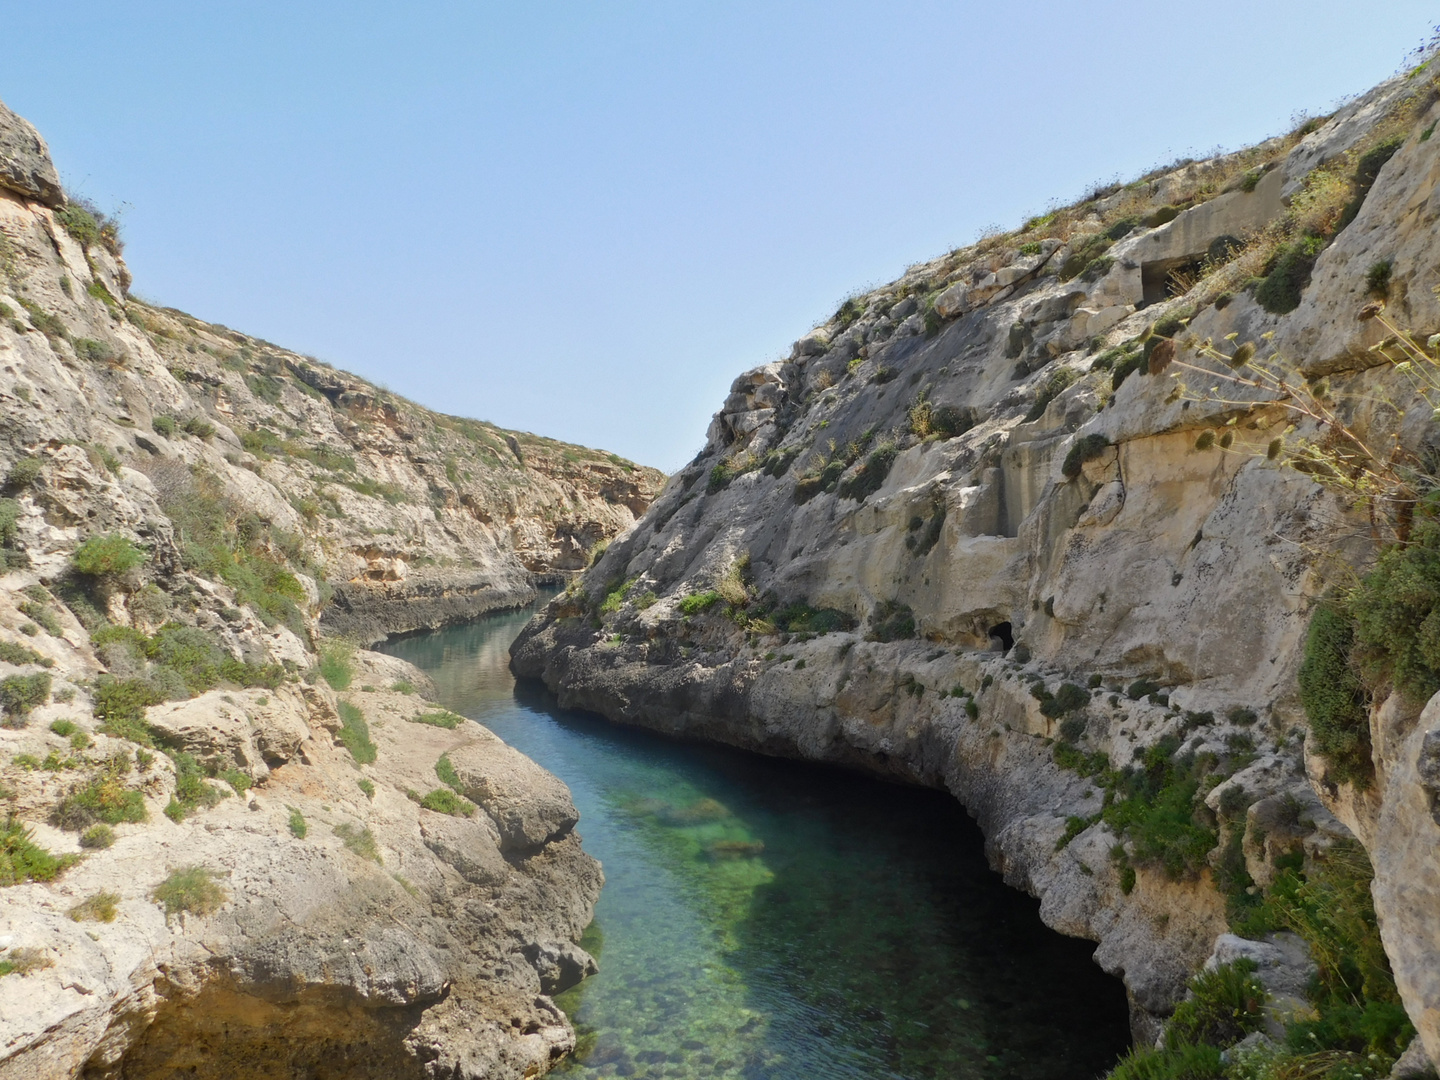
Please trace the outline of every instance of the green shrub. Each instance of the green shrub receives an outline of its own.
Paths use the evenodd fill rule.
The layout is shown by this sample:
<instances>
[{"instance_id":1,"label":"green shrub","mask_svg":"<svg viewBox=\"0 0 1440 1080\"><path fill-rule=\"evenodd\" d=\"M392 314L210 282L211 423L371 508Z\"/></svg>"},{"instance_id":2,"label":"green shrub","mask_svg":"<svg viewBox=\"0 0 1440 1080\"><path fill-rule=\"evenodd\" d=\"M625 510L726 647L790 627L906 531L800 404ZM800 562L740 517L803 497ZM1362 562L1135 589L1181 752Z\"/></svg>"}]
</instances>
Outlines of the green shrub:
<instances>
[{"instance_id":1,"label":"green shrub","mask_svg":"<svg viewBox=\"0 0 1440 1080\"><path fill-rule=\"evenodd\" d=\"M152 418L152 430L166 438L171 438L175 435L177 427L176 419L167 415L159 415Z\"/></svg>"},{"instance_id":2,"label":"green shrub","mask_svg":"<svg viewBox=\"0 0 1440 1080\"><path fill-rule=\"evenodd\" d=\"M50 695L52 684L51 676L47 671L28 675L13 675L0 680L0 704L6 717L15 720L23 719L31 710L45 702Z\"/></svg>"},{"instance_id":3,"label":"green shrub","mask_svg":"<svg viewBox=\"0 0 1440 1080\"><path fill-rule=\"evenodd\" d=\"M1367 693L1350 659L1355 640L1355 625L1334 601L1318 604L1310 622L1299 678L1300 697L1319 752L1326 760L1333 781L1367 786L1373 774L1371 759ZM1387 636L1399 627L1385 626Z\"/></svg>"},{"instance_id":4,"label":"green shrub","mask_svg":"<svg viewBox=\"0 0 1440 1080\"><path fill-rule=\"evenodd\" d=\"M1213 970L1199 972L1189 983L1191 996L1177 1007L1166 1031L1166 1046L1172 1050L1186 1044L1207 1044L1223 1049L1264 1026L1264 1004L1268 993L1255 974L1257 966L1253 960L1240 958L1231 963L1220 965Z\"/></svg>"},{"instance_id":5,"label":"green shrub","mask_svg":"<svg viewBox=\"0 0 1440 1080\"><path fill-rule=\"evenodd\" d=\"M1090 695L1086 690L1072 683L1067 682L1061 684L1054 696L1042 702L1041 711L1046 717L1055 718L1080 708L1089 703Z\"/></svg>"},{"instance_id":6,"label":"green shrub","mask_svg":"<svg viewBox=\"0 0 1440 1080\"><path fill-rule=\"evenodd\" d=\"M142 679L119 680L104 674L97 681L94 691L94 714L101 723L99 729L102 733L150 746L154 745L153 735L144 721L144 712L147 707L162 703L166 696L152 684Z\"/></svg>"},{"instance_id":7,"label":"green shrub","mask_svg":"<svg viewBox=\"0 0 1440 1080\"><path fill-rule=\"evenodd\" d=\"M890 642L914 638L916 634L916 625L913 613L909 606L895 601L886 601L878 606L872 618L870 631L867 635L867 640L879 642Z\"/></svg>"},{"instance_id":8,"label":"green shrub","mask_svg":"<svg viewBox=\"0 0 1440 1080\"><path fill-rule=\"evenodd\" d=\"M205 419L202 415L196 414L186 419L181 426L182 430L187 434L194 436L202 440L207 440L213 436L217 430L214 424Z\"/></svg>"},{"instance_id":9,"label":"green shrub","mask_svg":"<svg viewBox=\"0 0 1440 1080\"><path fill-rule=\"evenodd\" d=\"M218 873L204 866L190 865L174 870L152 891L152 899L164 907L167 919L178 913L185 912L203 916L218 910L228 899L227 892L217 884Z\"/></svg>"},{"instance_id":10,"label":"green shrub","mask_svg":"<svg viewBox=\"0 0 1440 1080\"><path fill-rule=\"evenodd\" d=\"M376 789L372 781L367 778L362 778L357 781L358 787L366 796L372 802L375 797Z\"/></svg>"},{"instance_id":11,"label":"green shrub","mask_svg":"<svg viewBox=\"0 0 1440 1080\"><path fill-rule=\"evenodd\" d=\"M63 637L63 628L53 612L47 604L39 603L32 600L27 600L19 604L19 611L37 623L49 634L54 637Z\"/></svg>"},{"instance_id":12,"label":"green shrub","mask_svg":"<svg viewBox=\"0 0 1440 1080\"><path fill-rule=\"evenodd\" d=\"M308 826L302 813L297 808L289 807L289 815L287 824L290 832L296 839L304 839L308 832Z\"/></svg>"},{"instance_id":13,"label":"green shrub","mask_svg":"<svg viewBox=\"0 0 1440 1080\"><path fill-rule=\"evenodd\" d=\"M682 615L691 616L703 612L721 601L722 597L718 591L711 590L706 592L688 595L680 601L679 608Z\"/></svg>"},{"instance_id":14,"label":"green shrub","mask_svg":"<svg viewBox=\"0 0 1440 1080\"><path fill-rule=\"evenodd\" d=\"M757 618L766 619L774 625L778 631L786 633L820 635L853 629L856 624L854 619L845 613L834 609L814 609L802 600L777 608L775 600L772 596L752 610L752 615Z\"/></svg>"},{"instance_id":15,"label":"green shrub","mask_svg":"<svg viewBox=\"0 0 1440 1080\"><path fill-rule=\"evenodd\" d=\"M1381 169L1400 148L1405 140L1398 136L1379 144L1362 156L1351 179L1354 195L1342 212L1336 226L1336 231L1343 229L1355 219L1375 182Z\"/></svg>"},{"instance_id":16,"label":"green shrub","mask_svg":"<svg viewBox=\"0 0 1440 1080\"><path fill-rule=\"evenodd\" d=\"M1305 236L1281 249L1255 291L1255 300L1267 311L1273 314L1286 314L1299 307L1304 289L1308 286L1314 265L1325 243L1321 237Z\"/></svg>"},{"instance_id":17,"label":"green shrub","mask_svg":"<svg viewBox=\"0 0 1440 1080\"><path fill-rule=\"evenodd\" d=\"M52 880L78 860L76 856L56 857L33 842L33 831L11 814L0 826L0 887L15 885L31 880L43 882Z\"/></svg>"},{"instance_id":18,"label":"green shrub","mask_svg":"<svg viewBox=\"0 0 1440 1080\"><path fill-rule=\"evenodd\" d=\"M1075 441L1062 464L1062 475L1071 480L1080 476L1084 464L1101 456L1110 445L1108 437L1099 433L1091 433Z\"/></svg>"},{"instance_id":19,"label":"green shrub","mask_svg":"<svg viewBox=\"0 0 1440 1080\"><path fill-rule=\"evenodd\" d=\"M8 641L0 640L0 660L17 666L34 664L48 668L53 667L54 661L25 646Z\"/></svg>"},{"instance_id":20,"label":"green shrub","mask_svg":"<svg viewBox=\"0 0 1440 1080\"><path fill-rule=\"evenodd\" d=\"M457 793L463 795L459 777L447 753L442 755L436 763L435 770L438 778L448 787Z\"/></svg>"},{"instance_id":21,"label":"green shrub","mask_svg":"<svg viewBox=\"0 0 1440 1080\"><path fill-rule=\"evenodd\" d=\"M174 795L171 803L166 809L166 815L178 823L199 810L212 808L219 803L224 796L221 790L208 783L204 767L194 756L184 752L171 752L170 756L175 767L176 779Z\"/></svg>"},{"instance_id":22,"label":"green shrub","mask_svg":"<svg viewBox=\"0 0 1440 1080\"><path fill-rule=\"evenodd\" d=\"M41 457L27 456L19 459L12 465L6 479L6 486L13 489L21 489L30 487L39 477L42 471L43 463Z\"/></svg>"},{"instance_id":23,"label":"green shrub","mask_svg":"<svg viewBox=\"0 0 1440 1080\"><path fill-rule=\"evenodd\" d=\"M1081 239L1060 266L1059 279L1064 282L1074 279L1082 274L1097 260L1104 256L1113 242L1111 238L1102 232Z\"/></svg>"},{"instance_id":24,"label":"green shrub","mask_svg":"<svg viewBox=\"0 0 1440 1080\"><path fill-rule=\"evenodd\" d=\"M117 360L120 355L117 349L110 343L90 338L81 337L74 340L73 345L77 358L92 363L106 363Z\"/></svg>"},{"instance_id":25,"label":"green shrub","mask_svg":"<svg viewBox=\"0 0 1440 1080\"><path fill-rule=\"evenodd\" d=\"M319 672L333 690L342 691L350 686L354 675L353 662L354 646L343 640L333 639L322 643L319 652Z\"/></svg>"},{"instance_id":26,"label":"green shrub","mask_svg":"<svg viewBox=\"0 0 1440 1080\"><path fill-rule=\"evenodd\" d=\"M1187 1046L1173 1048L1157 1049L1137 1046L1125 1055L1105 1080L1219 1080L1226 1075L1220 1049L1209 1045Z\"/></svg>"},{"instance_id":27,"label":"green shrub","mask_svg":"<svg viewBox=\"0 0 1440 1080\"><path fill-rule=\"evenodd\" d=\"M881 488L891 469L898 454L898 449L894 443L886 441L870 452L864 462L852 476L839 484L838 491L841 498L863 501Z\"/></svg>"},{"instance_id":28,"label":"green shrub","mask_svg":"<svg viewBox=\"0 0 1440 1080\"><path fill-rule=\"evenodd\" d=\"M453 730L459 726L465 718L446 710L434 710L409 718L410 722L428 725Z\"/></svg>"},{"instance_id":29,"label":"green shrub","mask_svg":"<svg viewBox=\"0 0 1440 1080\"><path fill-rule=\"evenodd\" d=\"M118 912L118 905L121 899L118 893L107 891L101 891L72 906L66 914L74 921L97 921L107 923L114 922Z\"/></svg>"},{"instance_id":30,"label":"green shrub","mask_svg":"<svg viewBox=\"0 0 1440 1080\"><path fill-rule=\"evenodd\" d=\"M26 311L30 318L32 325L49 339L69 340L70 336L68 329L59 317L47 312L34 302L24 298L18 298L21 305Z\"/></svg>"},{"instance_id":31,"label":"green shrub","mask_svg":"<svg viewBox=\"0 0 1440 1080\"><path fill-rule=\"evenodd\" d=\"M119 533L107 533L90 537L81 544L72 557L72 568L80 574L92 577L115 577L126 573L140 566L146 558L145 552Z\"/></svg>"},{"instance_id":32,"label":"green shrub","mask_svg":"<svg viewBox=\"0 0 1440 1080\"><path fill-rule=\"evenodd\" d=\"M80 846L85 849L96 850L109 849L115 843L115 833L108 824L98 823L84 830L79 839Z\"/></svg>"},{"instance_id":33,"label":"green shrub","mask_svg":"<svg viewBox=\"0 0 1440 1080\"><path fill-rule=\"evenodd\" d=\"M237 795L244 795L252 785L252 781L248 774L236 768L232 768L217 772L217 778L228 784Z\"/></svg>"},{"instance_id":34,"label":"green shrub","mask_svg":"<svg viewBox=\"0 0 1440 1080\"><path fill-rule=\"evenodd\" d=\"M360 857L383 865L383 860L375 837L368 827L358 828L348 823L343 823L334 829L334 834L341 839L347 849Z\"/></svg>"},{"instance_id":35,"label":"green shrub","mask_svg":"<svg viewBox=\"0 0 1440 1080\"><path fill-rule=\"evenodd\" d=\"M83 206L73 201L55 213L56 220L78 241L85 247L99 242L100 236L100 227L96 217Z\"/></svg>"},{"instance_id":36,"label":"green shrub","mask_svg":"<svg viewBox=\"0 0 1440 1080\"><path fill-rule=\"evenodd\" d=\"M439 788L431 791L422 798L420 804L423 808L437 812L456 816L469 817L474 813L474 807L449 788Z\"/></svg>"},{"instance_id":37,"label":"green shrub","mask_svg":"<svg viewBox=\"0 0 1440 1080\"><path fill-rule=\"evenodd\" d=\"M1388 298L1393 269L1393 264L1388 260L1382 260L1373 263L1367 272L1366 279L1366 285L1367 293L1374 298L1382 300Z\"/></svg>"},{"instance_id":38,"label":"green shrub","mask_svg":"<svg viewBox=\"0 0 1440 1080\"><path fill-rule=\"evenodd\" d=\"M1131 683L1126 692L1127 697L1133 701L1158 693L1161 689L1160 684L1148 679L1142 678Z\"/></svg>"},{"instance_id":39,"label":"green shrub","mask_svg":"<svg viewBox=\"0 0 1440 1080\"><path fill-rule=\"evenodd\" d=\"M378 751L376 745L371 741L368 723L362 711L350 702L340 701L337 706L342 725L337 737L350 753L353 759L360 764L372 764L376 759Z\"/></svg>"},{"instance_id":40,"label":"green shrub","mask_svg":"<svg viewBox=\"0 0 1440 1080\"><path fill-rule=\"evenodd\" d=\"M391 692L409 695L413 695L416 691L414 685L408 681L404 680L397 680L391 684L390 688Z\"/></svg>"}]
</instances>

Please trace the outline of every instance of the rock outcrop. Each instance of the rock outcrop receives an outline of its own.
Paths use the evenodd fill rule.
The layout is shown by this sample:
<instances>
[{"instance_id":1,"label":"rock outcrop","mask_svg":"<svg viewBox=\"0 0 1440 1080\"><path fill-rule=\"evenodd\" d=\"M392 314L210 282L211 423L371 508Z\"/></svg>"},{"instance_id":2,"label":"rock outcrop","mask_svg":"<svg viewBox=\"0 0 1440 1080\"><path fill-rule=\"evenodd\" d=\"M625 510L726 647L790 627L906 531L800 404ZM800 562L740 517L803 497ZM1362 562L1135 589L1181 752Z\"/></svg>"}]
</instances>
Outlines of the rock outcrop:
<instances>
[{"instance_id":1,"label":"rock outcrop","mask_svg":"<svg viewBox=\"0 0 1440 1080\"><path fill-rule=\"evenodd\" d=\"M414 695L379 689L336 697L327 689L303 686L266 691L217 691L150 713L156 738L217 765L230 782L203 780L217 805L176 823L164 811L177 792L176 766L159 753L136 763L133 743L95 732L85 753L40 725L64 706L43 706L25 730L3 732L5 750L36 759L64 754L62 768L2 769L11 798L38 843L55 855L86 856L54 882L13 885L0 898L0 957L34 956L42 967L0 979L0 1075L6 1078L327 1075L354 1077L521 1077L545 1071L574 1046L574 1030L549 997L595 969L576 942L589 921L602 881L598 863L583 853L565 786L468 720L451 730L414 721L435 707ZM87 854L71 833L34 818L85 782L91 761L117 762L147 819L115 825L113 847ZM467 784L508 786L521 760L535 783L497 818L464 802L452 813L425 808L410 793L441 788L435 765L444 755L468 761ZM337 738L339 702L363 713L377 753L362 766ZM196 867L213 875L214 904L163 903L167 879ZM519 846L506 842L516 817L552 821L556 827Z\"/></svg>"},{"instance_id":2,"label":"rock outcrop","mask_svg":"<svg viewBox=\"0 0 1440 1080\"><path fill-rule=\"evenodd\" d=\"M1440 1060L1437 927L1434 724L1405 716L1375 740L1380 783L1363 799L1334 787L1312 752L1296 685L1311 608L1341 567L1363 567L1375 552L1370 525L1295 456L1319 430L1283 393L1231 378L1228 357L1285 355L1353 428L1420 460L1433 444L1433 408L1380 345L1397 325L1420 340L1440 329L1437 103L1428 74L1398 77L1325 120L1247 151L1158 173L908 271L898 282L847 301L832 320L797 342L788 360L741 375L710 427L705 447L583 579L531 623L511 651L516 674L545 680L564 704L658 730L852 767L953 791L984 828L991 860L1010 882L1035 894L1050 926L1098 942L1097 961L1126 980L1137 1035L1149 1042L1227 928L1227 906L1273 880L1278 860L1313 859L1357 836L1374 858L1376 907L1406 1008L1433 1060ZM1106 811L1126 794L1112 777L1146 775L1200 786L1186 853Z\"/></svg>"}]
</instances>

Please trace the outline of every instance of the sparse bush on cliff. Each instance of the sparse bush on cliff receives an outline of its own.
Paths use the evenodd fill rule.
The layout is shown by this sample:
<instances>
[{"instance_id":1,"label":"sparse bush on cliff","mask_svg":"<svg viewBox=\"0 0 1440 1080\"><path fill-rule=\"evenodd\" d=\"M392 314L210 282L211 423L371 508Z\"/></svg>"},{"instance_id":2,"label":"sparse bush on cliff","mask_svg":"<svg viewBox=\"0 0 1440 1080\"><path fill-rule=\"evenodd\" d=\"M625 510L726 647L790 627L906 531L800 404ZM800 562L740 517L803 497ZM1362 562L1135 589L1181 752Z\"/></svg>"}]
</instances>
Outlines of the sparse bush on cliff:
<instances>
[{"instance_id":1,"label":"sparse bush on cliff","mask_svg":"<svg viewBox=\"0 0 1440 1080\"><path fill-rule=\"evenodd\" d=\"M220 874L204 866L192 865L173 870L152 892L152 899L164 908L167 919L176 914L184 912L202 916L210 914L219 909L228 899L228 894L217 882Z\"/></svg>"},{"instance_id":2,"label":"sparse bush on cliff","mask_svg":"<svg viewBox=\"0 0 1440 1080\"><path fill-rule=\"evenodd\" d=\"M353 759L360 764L372 764L376 759L378 751L371 739L368 723L362 711L350 702L341 701L336 705L342 724L337 737L350 753Z\"/></svg>"},{"instance_id":3,"label":"sparse bush on cliff","mask_svg":"<svg viewBox=\"0 0 1440 1080\"><path fill-rule=\"evenodd\" d=\"M75 552L72 558L72 567L77 573L94 578L116 578L137 568L145 561L146 553L123 535L116 533L104 533L87 538Z\"/></svg>"},{"instance_id":4,"label":"sparse bush on cliff","mask_svg":"<svg viewBox=\"0 0 1440 1080\"><path fill-rule=\"evenodd\" d=\"M0 887L15 885L31 880L44 882L52 880L68 867L78 861L78 857L73 855L57 857L33 842L33 831L11 814L0 826Z\"/></svg>"},{"instance_id":5,"label":"sparse bush on cliff","mask_svg":"<svg viewBox=\"0 0 1440 1080\"><path fill-rule=\"evenodd\" d=\"M55 217L62 227L84 247L99 244L118 257L123 250L119 220L102 212L92 203L82 197L70 195L66 205L55 213Z\"/></svg>"},{"instance_id":6,"label":"sparse bush on cliff","mask_svg":"<svg viewBox=\"0 0 1440 1080\"><path fill-rule=\"evenodd\" d=\"M1254 961L1244 957L1198 974L1189 982L1191 996L1177 1007L1166 1030L1166 1046L1174 1050L1185 1044L1206 1044L1223 1048L1231 1045L1253 1031L1261 1030L1264 1025L1263 1007L1268 994L1255 973L1258 969Z\"/></svg>"},{"instance_id":7,"label":"sparse bush on cliff","mask_svg":"<svg viewBox=\"0 0 1440 1080\"><path fill-rule=\"evenodd\" d=\"M52 814L52 822L59 827L78 831L87 829L98 822L107 825L142 822L148 819L143 793L125 786L124 779L131 767L128 755L117 754L106 762L85 784L74 788L60 800Z\"/></svg>"},{"instance_id":8,"label":"sparse bush on cliff","mask_svg":"<svg viewBox=\"0 0 1440 1080\"><path fill-rule=\"evenodd\" d=\"M170 756L175 768L176 781L174 795L164 811L167 817L178 823L199 810L213 808L227 793L209 783L205 766L191 754L171 751ZM213 774L214 768L213 763L209 769Z\"/></svg>"},{"instance_id":9,"label":"sparse bush on cliff","mask_svg":"<svg viewBox=\"0 0 1440 1080\"><path fill-rule=\"evenodd\" d=\"M1267 311L1273 314L1287 314L1299 307L1304 289L1308 285L1315 262L1325 245L1325 240L1320 236L1304 236L1281 249L1273 259L1255 290L1255 300Z\"/></svg>"},{"instance_id":10,"label":"sparse bush on cliff","mask_svg":"<svg viewBox=\"0 0 1440 1080\"><path fill-rule=\"evenodd\" d=\"M866 636L867 640L879 642L890 642L914 638L916 634L916 623L911 607L897 601L885 601L877 607L872 617L870 631Z\"/></svg>"},{"instance_id":11,"label":"sparse bush on cliff","mask_svg":"<svg viewBox=\"0 0 1440 1080\"><path fill-rule=\"evenodd\" d=\"M1062 475L1071 480L1079 477L1084 464L1101 456L1110 445L1108 437L1099 433L1091 433L1075 441L1062 463Z\"/></svg>"},{"instance_id":12,"label":"sparse bush on cliff","mask_svg":"<svg viewBox=\"0 0 1440 1080\"><path fill-rule=\"evenodd\" d=\"M354 645L342 639L330 639L321 643L319 651L319 674L333 690L342 691L348 689L354 677L353 659L355 650Z\"/></svg>"},{"instance_id":13,"label":"sparse bush on cliff","mask_svg":"<svg viewBox=\"0 0 1440 1080\"><path fill-rule=\"evenodd\" d=\"M33 456L26 456L18 459L11 467L6 478L6 488L17 490L30 487L39 477L43 468L43 459Z\"/></svg>"},{"instance_id":14,"label":"sparse bush on cliff","mask_svg":"<svg viewBox=\"0 0 1440 1080\"><path fill-rule=\"evenodd\" d=\"M341 839L347 849L361 858L383 865L383 859L375 836L368 827L358 828L348 823L343 823L334 828L334 834Z\"/></svg>"},{"instance_id":15,"label":"sparse bush on cliff","mask_svg":"<svg viewBox=\"0 0 1440 1080\"><path fill-rule=\"evenodd\" d=\"M1220 1049L1208 1045L1159 1049L1137 1046L1126 1054L1105 1080L1219 1080L1227 1074Z\"/></svg>"},{"instance_id":16,"label":"sparse bush on cliff","mask_svg":"<svg viewBox=\"0 0 1440 1080\"><path fill-rule=\"evenodd\" d=\"M52 684L51 674L45 672L28 675L13 675L0 680L0 706L3 710L6 726L13 726L16 721L23 723L24 717L32 710L42 704L49 698Z\"/></svg>"},{"instance_id":17,"label":"sparse bush on cliff","mask_svg":"<svg viewBox=\"0 0 1440 1080\"><path fill-rule=\"evenodd\" d=\"M71 907L66 914L74 921L95 921L107 923L114 922L118 912L118 905L121 899L120 894L109 891L100 891Z\"/></svg>"},{"instance_id":18,"label":"sparse bush on cliff","mask_svg":"<svg viewBox=\"0 0 1440 1080\"><path fill-rule=\"evenodd\" d=\"M434 789L422 797L419 804L425 809L454 816L469 817L474 813L474 806L447 787Z\"/></svg>"},{"instance_id":19,"label":"sparse bush on cliff","mask_svg":"<svg viewBox=\"0 0 1440 1080\"><path fill-rule=\"evenodd\" d=\"M463 722L465 718L447 710L440 709L426 712L409 718L409 722L439 727L451 730L455 729Z\"/></svg>"},{"instance_id":20,"label":"sparse bush on cliff","mask_svg":"<svg viewBox=\"0 0 1440 1080\"><path fill-rule=\"evenodd\" d=\"M898 449L893 442L886 441L870 452L862 466L848 479L840 483L838 489L839 497L861 501L881 488L898 454Z\"/></svg>"},{"instance_id":21,"label":"sparse bush on cliff","mask_svg":"<svg viewBox=\"0 0 1440 1080\"><path fill-rule=\"evenodd\" d=\"M1382 300L1387 299L1389 294L1392 275L1392 263L1388 260L1381 260L1372 264L1367 272L1366 279L1366 291L1372 298Z\"/></svg>"},{"instance_id":22,"label":"sparse bush on cliff","mask_svg":"<svg viewBox=\"0 0 1440 1080\"><path fill-rule=\"evenodd\" d=\"M678 606L682 615L691 616L701 613L720 602L722 598L719 592L714 590L687 595L680 602Z\"/></svg>"},{"instance_id":23,"label":"sparse bush on cliff","mask_svg":"<svg viewBox=\"0 0 1440 1080\"><path fill-rule=\"evenodd\" d=\"M1319 604L1311 618L1299 678L1300 695L1318 752L1325 758L1332 781L1368 786L1373 773L1370 755L1368 696L1360 677L1350 662L1355 640L1355 624L1334 600Z\"/></svg>"}]
</instances>

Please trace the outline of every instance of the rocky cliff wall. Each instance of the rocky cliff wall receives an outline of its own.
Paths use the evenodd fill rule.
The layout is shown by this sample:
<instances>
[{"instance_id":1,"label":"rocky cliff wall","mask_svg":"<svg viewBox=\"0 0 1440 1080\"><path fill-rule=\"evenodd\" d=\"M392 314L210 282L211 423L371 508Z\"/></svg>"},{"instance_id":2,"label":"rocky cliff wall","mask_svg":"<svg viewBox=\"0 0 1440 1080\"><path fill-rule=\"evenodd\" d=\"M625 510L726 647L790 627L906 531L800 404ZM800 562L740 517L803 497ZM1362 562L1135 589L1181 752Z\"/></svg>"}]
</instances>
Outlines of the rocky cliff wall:
<instances>
[{"instance_id":1,"label":"rocky cliff wall","mask_svg":"<svg viewBox=\"0 0 1440 1080\"><path fill-rule=\"evenodd\" d=\"M62 204L42 142L30 126L7 112L0 120L4 174L0 176L0 348L4 366L4 468L23 455L49 462L63 446L79 447L76 484L122 489L141 506L165 495L178 470L205 470L275 527L302 537L309 557L342 598L323 618L328 629L373 640L436 618L450 621L529 599L531 576L581 569L595 545L634 522L664 481L663 475L610 454L430 411L319 361L133 297L115 231L79 206ZM54 517L60 479L44 468L21 500ZM145 527L143 512L123 523L137 531Z\"/></svg>"},{"instance_id":2,"label":"rocky cliff wall","mask_svg":"<svg viewBox=\"0 0 1440 1080\"><path fill-rule=\"evenodd\" d=\"M1421 342L1438 328L1436 91L1424 72L1391 80L1328 119L1241 153L1165 170L908 271L898 282L851 299L780 361L742 374L710 427L706 447L580 582L533 621L511 651L516 674L544 679L563 703L659 730L858 768L953 791L984 827L992 860L1010 882L1037 895L1052 927L1099 942L1095 958L1129 987L1138 1037L1149 1042L1236 913L1297 858L1310 868L1358 836L1374 859L1376 908L1405 1006L1433 1060L1438 1058L1434 815L1425 811L1435 735L1411 713L1375 738L1379 783L1363 794L1333 780L1314 752L1296 685L1314 598L1373 559L1377 536L1358 501L1317 482L1308 454L1332 430L1296 405L1318 400L1363 437L1418 462L1436 441L1432 406L1384 343L1397 325ZM1240 348L1308 388L1299 394L1234 369ZM1185 807L1160 836L1161 802L1182 789Z\"/></svg>"},{"instance_id":3,"label":"rocky cliff wall","mask_svg":"<svg viewBox=\"0 0 1440 1080\"><path fill-rule=\"evenodd\" d=\"M664 478L611 455L432 412L315 360L132 297L113 223L64 197L40 135L0 106L0 797L0 1077L522 1077L544 1072L573 1045L574 1031L550 998L594 967L577 943L601 888L599 865L582 851L566 787L479 727L425 701L426 677L406 665L319 638L319 629L366 640L529 601L534 583L583 567L597 543L634 522Z\"/></svg>"}]
</instances>

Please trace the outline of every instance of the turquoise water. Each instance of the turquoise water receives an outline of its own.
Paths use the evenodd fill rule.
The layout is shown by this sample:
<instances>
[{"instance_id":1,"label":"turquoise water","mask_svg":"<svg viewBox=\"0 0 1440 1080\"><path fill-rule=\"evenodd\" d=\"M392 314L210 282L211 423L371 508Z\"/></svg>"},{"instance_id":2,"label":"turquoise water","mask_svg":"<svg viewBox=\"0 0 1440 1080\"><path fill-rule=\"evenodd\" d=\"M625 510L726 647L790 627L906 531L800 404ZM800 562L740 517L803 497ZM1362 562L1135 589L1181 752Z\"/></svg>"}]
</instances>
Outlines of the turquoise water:
<instances>
[{"instance_id":1,"label":"turquoise water","mask_svg":"<svg viewBox=\"0 0 1440 1080\"><path fill-rule=\"evenodd\" d=\"M1104 1072L1129 1043L1124 989L1089 961L1092 944L1062 937L1042 926L1033 900L1005 886L984 862L981 835L956 802L947 795L881 783L858 775L664 738L558 708L542 686L516 683L508 672L508 645L530 614L524 611L390 642L383 650L414 662L435 679L444 705L483 724L568 782L580 812L585 849L603 862L607 881L584 945L600 960L601 972L558 998L581 1036L577 1055L551 1075L578 1078L897 1078L1090 1078Z\"/></svg>"}]
</instances>

